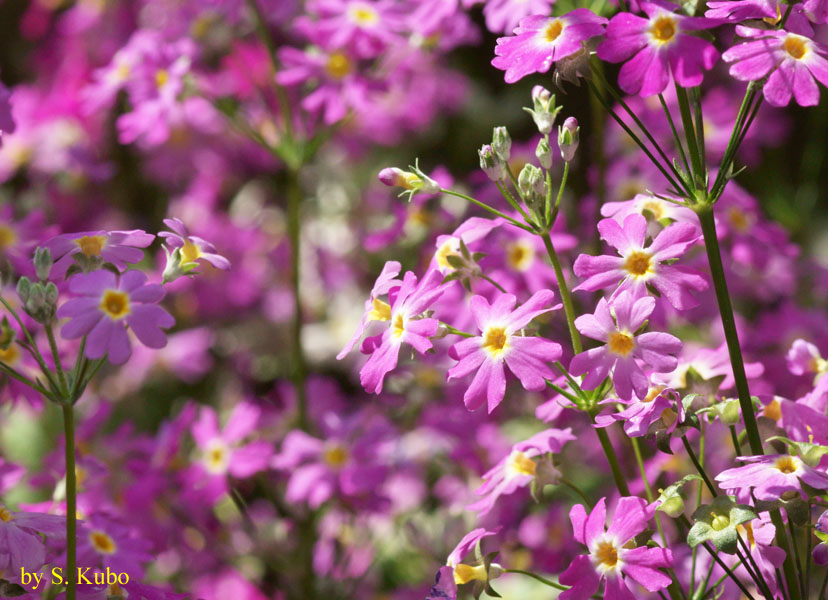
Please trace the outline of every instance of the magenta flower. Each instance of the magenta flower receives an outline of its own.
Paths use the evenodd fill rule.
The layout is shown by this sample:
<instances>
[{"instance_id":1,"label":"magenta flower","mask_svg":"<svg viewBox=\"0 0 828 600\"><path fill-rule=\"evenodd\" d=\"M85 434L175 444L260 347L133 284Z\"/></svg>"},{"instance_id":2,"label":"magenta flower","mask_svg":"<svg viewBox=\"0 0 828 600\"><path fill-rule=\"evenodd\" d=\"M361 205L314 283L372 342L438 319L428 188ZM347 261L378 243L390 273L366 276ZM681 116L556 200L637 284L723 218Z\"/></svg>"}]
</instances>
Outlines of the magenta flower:
<instances>
[{"instance_id":1,"label":"magenta flower","mask_svg":"<svg viewBox=\"0 0 828 600\"><path fill-rule=\"evenodd\" d=\"M166 343L166 334L161 330L171 327L175 324L173 317L157 304L164 297L164 289L158 284L146 284L147 276L139 271L128 271L118 278L109 270L100 270L89 273L79 273L69 278L69 292L82 297L68 300L57 311L58 318L70 318L60 332L65 339L73 339L87 335L86 356L95 360L106 356L114 364L123 364L131 354L131 346L126 329L128 325L141 343L150 348L162 348Z\"/></svg>"},{"instance_id":2,"label":"magenta flower","mask_svg":"<svg viewBox=\"0 0 828 600\"><path fill-rule=\"evenodd\" d=\"M478 512L479 517L487 514L494 506L499 497L509 495L530 484L535 477L537 464L533 458L549 453L557 454L561 452L565 443L576 439L570 428L564 430L550 429L541 432L524 441L514 445L509 454L483 476L484 484L474 492L482 498L466 508Z\"/></svg>"},{"instance_id":3,"label":"magenta flower","mask_svg":"<svg viewBox=\"0 0 828 600\"><path fill-rule=\"evenodd\" d=\"M129 264L139 263L145 257L142 248L148 247L156 237L141 230L129 231L93 231L59 235L45 242L43 246L49 249L55 262L50 275L53 279L63 277L77 256L92 268L98 268L101 262L109 262L122 271Z\"/></svg>"},{"instance_id":4,"label":"magenta flower","mask_svg":"<svg viewBox=\"0 0 828 600\"><path fill-rule=\"evenodd\" d=\"M482 335L465 339L457 343L450 349L449 354L460 362L448 371L448 379L462 377L476 371L474 378L464 395L464 401L468 410L474 410L487 400L489 414L499 405L505 394L506 381L503 364L507 365L512 373L516 375L525 389L535 391L544 390L547 379L554 379L555 375L547 363L557 361L563 352L559 344L536 336L523 336L518 333L537 316L561 306L549 306L554 296L551 290L543 290L536 293L519 308L515 310L516 297L510 294L500 295L491 306L483 296L473 296L470 302L470 310Z\"/></svg>"},{"instance_id":5,"label":"magenta flower","mask_svg":"<svg viewBox=\"0 0 828 600\"><path fill-rule=\"evenodd\" d=\"M614 414L600 414L595 417L597 426L604 427L609 426L618 421L622 421L625 433L630 437L641 437L646 435L652 425L660 421L667 424L666 433L672 432L682 418L683 408L681 404L679 395L673 390L660 384L650 388L644 399L632 398L628 400L621 400L617 398L608 399L602 402L608 404L625 403L626 408Z\"/></svg>"},{"instance_id":6,"label":"magenta flower","mask_svg":"<svg viewBox=\"0 0 828 600\"><path fill-rule=\"evenodd\" d=\"M430 270L419 283L413 272L406 272L401 287L392 289L389 294L390 304L382 303L376 305L377 311L376 320L388 321L390 326L384 333L365 339L361 347L362 352L371 355L360 371L360 380L367 392L381 393L385 375L396 367L401 344L408 343L422 355L433 346L428 338L436 334L439 326L439 320L421 315L443 294L442 276L438 270Z\"/></svg>"},{"instance_id":7,"label":"magenta flower","mask_svg":"<svg viewBox=\"0 0 828 600\"><path fill-rule=\"evenodd\" d=\"M627 61L621 68L619 75L619 85L627 94L636 94L646 97L663 92L669 83L671 75L680 86L689 87L700 85L703 79L703 71L711 69L720 54L710 42L688 34L686 32L711 28L718 25L718 21L697 17L688 17L667 10L658 5L642 1L641 6L648 18L644 18L628 13L621 13L613 17L607 26L606 39L597 47L597 56L603 60L614 63Z\"/></svg>"},{"instance_id":8,"label":"magenta flower","mask_svg":"<svg viewBox=\"0 0 828 600\"><path fill-rule=\"evenodd\" d=\"M574 505L569 514L576 541L588 547L589 554L577 556L559 579L560 583L573 586L559 595L560 600L586 600L597 591L602 580L605 582L604 599L609 600L634 598L624 577L630 578L651 592L656 592L670 585L670 578L658 569L670 567L673 559L671 550L659 547L629 547L634 537L645 530L656 509L655 504L649 505L643 499L635 497L622 497L619 501L609 527L605 532L606 510L605 498L600 499L588 516L583 505Z\"/></svg>"},{"instance_id":9,"label":"magenta flower","mask_svg":"<svg viewBox=\"0 0 828 600\"><path fill-rule=\"evenodd\" d=\"M485 4L483 11L487 29L494 33L508 33L516 27L522 19L531 15L548 15L555 0L488 0Z\"/></svg>"},{"instance_id":10,"label":"magenta flower","mask_svg":"<svg viewBox=\"0 0 828 600\"><path fill-rule=\"evenodd\" d=\"M29 512L13 512L0 503L0 571L6 573L19 572L21 567L30 572L40 568L46 562L46 551L43 538L43 534L55 539L65 539L65 517L59 516Z\"/></svg>"},{"instance_id":11,"label":"magenta flower","mask_svg":"<svg viewBox=\"0 0 828 600\"><path fill-rule=\"evenodd\" d=\"M790 372L796 375L815 374L828 369L828 362L822 358L819 349L813 344L801 339L796 339L792 344L786 356L787 365Z\"/></svg>"},{"instance_id":12,"label":"magenta flower","mask_svg":"<svg viewBox=\"0 0 828 600\"><path fill-rule=\"evenodd\" d=\"M742 81L753 81L768 77L763 86L764 97L772 106L786 106L793 97L800 106L816 106L819 101L819 89L815 80L828 86L828 47L801 35L782 30L762 30L739 26L735 29L740 36L753 39L732 47L723 54L724 62L733 63L729 71L732 76Z\"/></svg>"},{"instance_id":13,"label":"magenta flower","mask_svg":"<svg viewBox=\"0 0 828 600\"><path fill-rule=\"evenodd\" d=\"M591 38L602 34L607 20L596 15L586 8L578 8L560 17L548 17L540 15L529 16L523 19L514 31L514 36L499 38L495 50L496 57L490 63L497 68L505 71L505 81L511 84L532 73L546 73L554 62L581 52L584 48L584 42Z\"/></svg>"},{"instance_id":14,"label":"magenta flower","mask_svg":"<svg viewBox=\"0 0 828 600\"><path fill-rule=\"evenodd\" d=\"M674 336L661 332L635 333L644 323L655 308L655 299L649 296L636 299L627 291L623 291L610 306L604 297L599 302L593 315L582 315L575 320L575 325L582 334L590 338L604 342L604 346L588 350L575 356L570 363L570 373L577 375L586 374L582 386L586 389L595 389L611 373L616 392L622 400L629 400L634 392L638 398L645 399L649 388L649 379L641 365L645 364L657 372L669 372L676 368L678 360L673 356L681 350L681 342Z\"/></svg>"},{"instance_id":15,"label":"magenta flower","mask_svg":"<svg viewBox=\"0 0 828 600\"><path fill-rule=\"evenodd\" d=\"M164 239L169 247L173 249L172 255L168 252L167 265L164 272L164 283L171 281L181 275L194 274L197 267L197 261L203 260L218 269L225 270L230 269L230 261L225 257L219 254L213 244L197 236L191 236L186 225L179 218L168 218L163 221L166 226L170 228L173 232L161 232L157 235Z\"/></svg>"},{"instance_id":16,"label":"magenta flower","mask_svg":"<svg viewBox=\"0 0 828 600\"><path fill-rule=\"evenodd\" d=\"M83 568L90 567L90 572L109 567L112 571L129 573L131 578L143 577L144 571L142 565L151 561L154 556L150 553L152 546L148 542L133 535L129 527L111 518L100 515L93 515L79 530L77 554L78 562Z\"/></svg>"},{"instance_id":17,"label":"magenta flower","mask_svg":"<svg viewBox=\"0 0 828 600\"><path fill-rule=\"evenodd\" d=\"M800 457L789 455L765 455L759 456L736 457L740 461L750 462L746 465L726 470L718 474L715 478L723 489L730 494L738 492L740 500L749 496L749 489L753 487L753 494L757 500L775 501L792 492L804 499L808 497L808 493L803 489L803 484L822 490L828 489L828 473L808 465Z\"/></svg>"},{"instance_id":18,"label":"magenta flower","mask_svg":"<svg viewBox=\"0 0 828 600\"><path fill-rule=\"evenodd\" d=\"M677 309L689 309L699 304L688 290L700 291L707 288L707 282L701 274L694 269L667 264L680 256L699 238L699 230L695 225L688 223L675 223L662 230L648 247L644 247L647 231L647 221L642 215L633 213L626 217L622 226L615 219L603 219L597 224L601 237L618 251L621 257L580 255L573 265L576 276L588 278L574 290L596 291L617 284L613 297L628 289L635 298L647 296L647 285L652 285Z\"/></svg>"}]
</instances>

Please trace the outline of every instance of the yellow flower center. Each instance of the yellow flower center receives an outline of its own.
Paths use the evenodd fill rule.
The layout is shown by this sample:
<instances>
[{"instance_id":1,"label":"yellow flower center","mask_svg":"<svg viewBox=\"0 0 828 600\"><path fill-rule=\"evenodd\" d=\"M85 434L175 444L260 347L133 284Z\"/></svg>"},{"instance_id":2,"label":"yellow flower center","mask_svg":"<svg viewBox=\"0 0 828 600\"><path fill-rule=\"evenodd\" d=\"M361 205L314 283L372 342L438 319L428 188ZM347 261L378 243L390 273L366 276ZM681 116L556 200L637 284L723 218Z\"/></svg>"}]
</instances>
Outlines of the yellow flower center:
<instances>
[{"instance_id":1,"label":"yellow flower center","mask_svg":"<svg viewBox=\"0 0 828 600\"><path fill-rule=\"evenodd\" d=\"M536 463L529 457L525 453L515 450L510 455L507 466L507 472L508 476L523 475L534 476L536 472Z\"/></svg>"},{"instance_id":2,"label":"yellow flower center","mask_svg":"<svg viewBox=\"0 0 828 600\"><path fill-rule=\"evenodd\" d=\"M501 356L508 347L508 342L509 336L507 335L504 327L491 326L486 329L483 336L482 348L488 352L490 356L497 358Z\"/></svg>"},{"instance_id":3,"label":"yellow flower center","mask_svg":"<svg viewBox=\"0 0 828 600\"><path fill-rule=\"evenodd\" d=\"M181 258L183 263L189 263L194 262L202 255L198 247L198 246L188 241L187 240L180 249Z\"/></svg>"},{"instance_id":4,"label":"yellow flower center","mask_svg":"<svg viewBox=\"0 0 828 600\"><path fill-rule=\"evenodd\" d=\"M461 563L454 567L454 580L456 585L462 585L474 580L485 581L487 580L486 570L484 565L473 566Z\"/></svg>"},{"instance_id":5,"label":"yellow flower center","mask_svg":"<svg viewBox=\"0 0 828 600\"><path fill-rule=\"evenodd\" d=\"M0 250L4 250L14 244L17 239L17 236L15 232L11 227L4 225L0 225Z\"/></svg>"},{"instance_id":6,"label":"yellow flower center","mask_svg":"<svg viewBox=\"0 0 828 600\"><path fill-rule=\"evenodd\" d=\"M455 247L455 240L452 239L445 242L440 246L435 254L435 257L438 265L441 270L453 270L453 269L448 260L448 256L459 256Z\"/></svg>"},{"instance_id":7,"label":"yellow flower center","mask_svg":"<svg viewBox=\"0 0 828 600\"><path fill-rule=\"evenodd\" d=\"M209 442L204 453L204 462L209 473L216 474L224 473L227 469L229 461L229 454L227 445L221 439L214 439Z\"/></svg>"},{"instance_id":8,"label":"yellow flower center","mask_svg":"<svg viewBox=\"0 0 828 600\"><path fill-rule=\"evenodd\" d=\"M611 569L616 567L619 559L618 550L614 544L605 540L600 542L599 542L593 553L594 560L599 565Z\"/></svg>"},{"instance_id":9,"label":"yellow flower center","mask_svg":"<svg viewBox=\"0 0 828 600\"><path fill-rule=\"evenodd\" d=\"M338 468L344 465L348 458L348 452L342 445L337 444L331 446L324 451L323 455L323 459L325 463L334 468Z\"/></svg>"},{"instance_id":10,"label":"yellow flower center","mask_svg":"<svg viewBox=\"0 0 828 600\"><path fill-rule=\"evenodd\" d=\"M634 349L635 345L633 336L628 333L619 331L615 331L610 334L608 340L608 349L612 353L622 357L626 357Z\"/></svg>"},{"instance_id":11,"label":"yellow flower center","mask_svg":"<svg viewBox=\"0 0 828 600\"><path fill-rule=\"evenodd\" d=\"M7 349L0 349L0 362L10 365L16 365L20 357L20 353L18 348L14 345L10 345Z\"/></svg>"},{"instance_id":12,"label":"yellow flower center","mask_svg":"<svg viewBox=\"0 0 828 600\"><path fill-rule=\"evenodd\" d=\"M775 463L775 467L780 471L785 474L790 474L796 472L799 466L796 460L792 457L788 456L778 458Z\"/></svg>"},{"instance_id":13,"label":"yellow flower center","mask_svg":"<svg viewBox=\"0 0 828 600\"><path fill-rule=\"evenodd\" d=\"M658 397L665 388L665 386L655 386L649 390L645 398L640 402L648 403L652 402L657 397Z\"/></svg>"},{"instance_id":14,"label":"yellow flower center","mask_svg":"<svg viewBox=\"0 0 828 600\"><path fill-rule=\"evenodd\" d=\"M11 521L14 517L12 513L4 506L0 505L0 521L7 522Z\"/></svg>"},{"instance_id":15,"label":"yellow flower center","mask_svg":"<svg viewBox=\"0 0 828 600\"><path fill-rule=\"evenodd\" d=\"M100 256L106 240L105 236L98 235L94 236L84 236L74 241L83 254L89 257Z\"/></svg>"},{"instance_id":16,"label":"yellow flower center","mask_svg":"<svg viewBox=\"0 0 828 600\"><path fill-rule=\"evenodd\" d=\"M763 412L763 416L767 417L775 421L779 421L782 417L781 404L778 399L774 399L768 405L764 407Z\"/></svg>"},{"instance_id":17,"label":"yellow flower center","mask_svg":"<svg viewBox=\"0 0 828 600\"><path fill-rule=\"evenodd\" d=\"M657 17L651 26L650 32L654 40L661 44L666 44L672 41L675 37L677 29L677 23L674 17L667 15L662 15Z\"/></svg>"},{"instance_id":18,"label":"yellow flower center","mask_svg":"<svg viewBox=\"0 0 828 600\"><path fill-rule=\"evenodd\" d=\"M117 547L113 539L109 535L102 531L94 531L90 533L89 538L93 547L98 553L110 555L115 553Z\"/></svg>"},{"instance_id":19,"label":"yellow flower center","mask_svg":"<svg viewBox=\"0 0 828 600\"><path fill-rule=\"evenodd\" d=\"M734 207L728 211L728 215L731 226L736 230L743 233L747 231L752 224L753 219L747 214L738 208Z\"/></svg>"},{"instance_id":20,"label":"yellow flower center","mask_svg":"<svg viewBox=\"0 0 828 600\"><path fill-rule=\"evenodd\" d=\"M351 6L348 11L348 14L351 20L356 24L362 26L376 24L379 20L379 15L373 8L367 5Z\"/></svg>"},{"instance_id":21,"label":"yellow flower center","mask_svg":"<svg viewBox=\"0 0 828 600\"><path fill-rule=\"evenodd\" d=\"M559 19L554 19L547 25L543 31L543 35L545 40L550 43L556 41L561 34L564 27L563 22Z\"/></svg>"},{"instance_id":22,"label":"yellow flower center","mask_svg":"<svg viewBox=\"0 0 828 600\"><path fill-rule=\"evenodd\" d=\"M642 250L635 250L626 257L623 267L627 272L637 278L639 278L652 273L652 263L650 254Z\"/></svg>"},{"instance_id":23,"label":"yellow flower center","mask_svg":"<svg viewBox=\"0 0 828 600\"><path fill-rule=\"evenodd\" d=\"M527 242L522 240L509 245L507 249L507 263L515 270L521 272L527 271L533 262L535 254L534 248Z\"/></svg>"},{"instance_id":24,"label":"yellow flower center","mask_svg":"<svg viewBox=\"0 0 828 600\"><path fill-rule=\"evenodd\" d=\"M342 79L351 72L351 62L345 54L341 52L335 52L329 55L326 67L327 74L336 79Z\"/></svg>"},{"instance_id":25,"label":"yellow flower center","mask_svg":"<svg viewBox=\"0 0 828 600\"><path fill-rule=\"evenodd\" d=\"M130 305L127 293L110 289L105 292L102 298L99 308L111 318L117 320L127 316L130 312Z\"/></svg>"},{"instance_id":26,"label":"yellow flower center","mask_svg":"<svg viewBox=\"0 0 828 600\"><path fill-rule=\"evenodd\" d=\"M393 318L392 330L392 334L394 337L399 338L405 333L405 318L403 314L399 313Z\"/></svg>"},{"instance_id":27,"label":"yellow flower center","mask_svg":"<svg viewBox=\"0 0 828 600\"><path fill-rule=\"evenodd\" d=\"M159 69L155 74L155 81L157 88L161 89L168 83L169 79L169 75L168 71L164 69Z\"/></svg>"},{"instance_id":28,"label":"yellow flower center","mask_svg":"<svg viewBox=\"0 0 828 600\"><path fill-rule=\"evenodd\" d=\"M797 60L799 60L803 58L807 52L808 48L806 38L797 35L789 34L786 37L783 43L783 49L792 57Z\"/></svg>"},{"instance_id":29,"label":"yellow flower center","mask_svg":"<svg viewBox=\"0 0 828 600\"><path fill-rule=\"evenodd\" d=\"M661 220L664 216L664 209L663 205L660 201L654 200L650 200L643 204L642 208L642 212L646 210L650 212L653 216L655 220Z\"/></svg>"},{"instance_id":30,"label":"yellow flower center","mask_svg":"<svg viewBox=\"0 0 828 600\"><path fill-rule=\"evenodd\" d=\"M368 316L369 320L383 321L387 321L391 319L391 308L389 304L377 298L373 298L373 307Z\"/></svg>"}]
</instances>

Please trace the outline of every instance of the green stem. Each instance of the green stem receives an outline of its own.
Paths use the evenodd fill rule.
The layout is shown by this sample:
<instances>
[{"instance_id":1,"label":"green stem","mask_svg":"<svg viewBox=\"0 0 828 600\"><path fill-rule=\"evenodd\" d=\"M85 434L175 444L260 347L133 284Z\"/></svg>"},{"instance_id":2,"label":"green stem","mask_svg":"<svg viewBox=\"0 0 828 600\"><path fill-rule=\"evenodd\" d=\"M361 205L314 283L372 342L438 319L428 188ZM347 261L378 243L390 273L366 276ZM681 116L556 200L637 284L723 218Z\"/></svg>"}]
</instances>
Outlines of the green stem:
<instances>
[{"instance_id":1,"label":"green stem","mask_svg":"<svg viewBox=\"0 0 828 600\"><path fill-rule=\"evenodd\" d=\"M528 226L521 223L497 209L486 204L470 196L454 191L446 189L441 189L440 192L450 195L461 198L500 217L517 227L531 233L536 233L533 229Z\"/></svg>"},{"instance_id":2,"label":"green stem","mask_svg":"<svg viewBox=\"0 0 828 600\"><path fill-rule=\"evenodd\" d=\"M686 140L687 142L690 159L693 169L693 173L697 188L701 189L703 184L706 192L707 188L704 182L704 158L700 153L700 149L697 142L697 137L690 110L687 94L685 89L676 83L675 87Z\"/></svg>"},{"instance_id":3,"label":"green stem","mask_svg":"<svg viewBox=\"0 0 828 600\"><path fill-rule=\"evenodd\" d=\"M828 570L826 570L826 573L821 586L819 595L816 597L821 600L825 597L825 593L826 589L828 586Z\"/></svg>"},{"instance_id":4,"label":"green stem","mask_svg":"<svg viewBox=\"0 0 828 600\"><path fill-rule=\"evenodd\" d=\"M0 363L0 372L23 383L28 386L37 391L49 399L55 399L51 393L36 382L3 363Z\"/></svg>"},{"instance_id":5,"label":"green stem","mask_svg":"<svg viewBox=\"0 0 828 600\"><path fill-rule=\"evenodd\" d=\"M532 578L550 587L563 591L569 590L571 588L569 587L530 572L522 570L516 569L504 569L504 573L511 573L524 575Z\"/></svg>"},{"instance_id":6,"label":"green stem","mask_svg":"<svg viewBox=\"0 0 828 600\"><path fill-rule=\"evenodd\" d=\"M501 194L507 201L523 218L527 224L531 224L533 221L523 209L520 204L515 198L504 183L497 180L496 185Z\"/></svg>"},{"instance_id":7,"label":"green stem","mask_svg":"<svg viewBox=\"0 0 828 600\"><path fill-rule=\"evenodd\" d=\"M482 279L488 282L498 289L501 293L506 294L507 292L501 285L491 278L482 273L478 276Z\"/></svg>"},{"instance_id":8,"label":"green stem","mask_svg":"<svg viewBox=\"0 0 828 600\"><path fill-rule=\"evenodd\" d=\"M567 181L569 173L570 166L569 162L565 162L564 168L561 181L554 205L554 207L549 207L551 196L547 195L547 203L545 219L547 228L551 229L556 219L560 204Z\"/></svg>"},{"instance_id":9,"label":"green stem","mask_svg":"<svg viewBox=\"0 0 828 600\"><path fill-rule=\"evenodd\" d=\"M776 537L777 545L783 549L786 553L786 557L783 566L784 577L788 593L791 600L798 600L801 598L793 563L794 557L791 550L783 521L779 509L775 509L770 511L771 520L776 530Z\"/></svg>"},{"instance_id":10,"label":"green stem","mask_svg":"<svg viewBox=\"0 0 828 600\"><path fill-rule=\"evenodd\" d=\"M798 580L799 582L800 592L804 597L805 593L805 585L803 577L804 571L802 567L802 561L800 555L800 551L798 546L793 523L789 517L788 522L788 528L790 535L790 544L793 550Z\"/></svg>"},{"instance_id":11,"label":"green stem","mask_svg":"<svg viewBox=\"0 0 828 600\"><path fill-rule=\"evenodd\" d=\"M684 148L668 106L662 94L658 94L660 103L665 114L678 150L681 160L686 172L690 174L691 170Z\"/></svg>"},{"instance_id":12,"label":"green stem","mask_svg":"<svg viewBox=\"0 0 828 600\"><path fill-rule=\"evenodd\" d=\"M57 371L62 393L65 398L69 393L69 389L65 373L62 366L60 358L57 344L52 325L48 323L45 327L56 371Z\"/></svg>"},{"instance_id":13,"label":"green stem","mask_svg":"<svg viewBox=\"0 0 828 600\"><path fill-rule=\"evenodd\" d=\"M707 205L696 208L701 226L720 314L731 362L741 410L752 455L763 455L762 443L759 433L753 403L751 398L735 323L734 315L726 281L716 229L713 207Z\"/></svg>"},{"instance_id":14,"label":"green stem","mask_svg":"<svg viewBox=\"0 0 828 600\"><path fill-rule=\"evenodd\" d=\"M554 268L559 289L564 307L565 314L573 348L575 354L581 353L583 349L580 335L574 323L575 319L574 310L572 300L559 259L553 245L550 233L546 232L542 237L546 249Z\"/></svg>"},{"instance_id":15,"label":"green stem","mask_svg":"<svg viewBox=\"0 0 828 600\"><path fill-rule=\"evenodd\" d=\"M686 436L682 436L682 442L694 466L711 493L713 497L717 497L717 492L714 486L710 480L704 468L699 461L694 452Z\"/></svg>"},{"instance_id":16,"label":"green stem","mask_svg":"<svg viewBox=\"0 0 828 600\"><path fill-rule=\"evenodd\" d=\"M291 251L291 288L293 297L294 311L291 333L291 350L294 363L293 376L298 412L298 425L300 429L307 431L308 427L306 393L305 386L306 368L302 343L302 301L300 285L301 218L300 214L301 194L297 172L292 171L289 176L287 196L287 217L288 233Z\"/></svg>"},{"instance_id":17,"label":"green stem","mask_svg":"<svg viewBox=\"0 0 828 600\"><path fill-rule=\"evenodd\" d=\"M593 428L597 435L600 443L608 461L617 487L622 496L629 496L630 492L610 439L605 429L601 428Z\"/></svg>"},{"instance_id":18,"label":"green stem","mask_svg":"<svg viewBox=\"0 0 828 600\"><path fill-rule=\"evenodd\" d=\"M564 485L574 491L581 499L584 503L588 510L592 511L592 504L586 495L581 489L568 479L562 477L560 480L560 484Z\"/></svg>"},{"instance_id":19,"label":"green stem","mask_svg":"<svg viewBox=\"0 0 828 600\"><path fill-rule=\"evenodd\" d=\"M77 485L76 478L74 428L74 409L71 403L62 404L65 438L66 488L66 527L67 549L67 577L66 600L76 600L76 572L77 518Z\"/></svg>"}]
</instances>

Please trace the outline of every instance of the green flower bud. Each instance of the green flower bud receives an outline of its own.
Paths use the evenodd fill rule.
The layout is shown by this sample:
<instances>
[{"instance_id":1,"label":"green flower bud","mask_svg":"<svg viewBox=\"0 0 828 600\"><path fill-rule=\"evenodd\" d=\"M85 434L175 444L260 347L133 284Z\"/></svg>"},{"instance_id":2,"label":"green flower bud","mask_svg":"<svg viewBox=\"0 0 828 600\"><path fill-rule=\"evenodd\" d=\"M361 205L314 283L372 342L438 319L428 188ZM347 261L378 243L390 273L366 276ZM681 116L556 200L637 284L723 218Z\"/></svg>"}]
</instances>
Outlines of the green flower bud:
<instances>
[{"instance_id":1,"label":"green flower bud","mask_svg":"<svg viewBox=\"0 0 828 600\"><path fill-rule=\"evenodd\" d=\"M511 142L511 138L506 127L502 126L494 127L491 146L493 150L504 162L508 162L510 156Z\"/></svg>"},{"instance_id":2,"label":"green flower bud","mask_svg":"<svg viewBox=\"0 0 828 600\"><path fill-rule=\"evenodd\" d=\"M559 129L558 142L562 157L566 162L570 162L574 157L579 145L579 127L577 119L573 117L570 117L565 120L563 125Z\"/></svg>"},{"instance_id":3,"label":"green flower bud","mask_svg":"<svg viewBox=\"0 0 828 600\"><path fill-rule=\"evenodd\" d=\"M494 151L491 146L487 144L482 147L478 150L480 161L480 167L487 175L491 181L503 181L507 175L507 167L506 162L501 159Z\"/></svg>"},{"instance_id":4,"label":"green flower bud","mask_svg":"<svg viewBox=\"0 0 828 600\"><path fill-rule=\"evenodd\" d=\"M51 253L48 248L39 247L35 249L34 260L33 260L37 276L42 281L47 281L53 264Z\"/></svg>"},{"instance_id":5,"label":"green flower bud","mask_svg":"<svg viewBox=\"0 0 828 600\"><path fill-rule=\"evenodd\" d=\"M543 173L539 168L531 164L526 164L518 176L518 186L525 200L527 205L532 205L540 199L545 197L545 181Z\"/></svg>"},{"instance_id":6,"label":"green flower bud","mask_svg":"<svg viewBox=\"0 0 828 600\"><path fill-rule=\"evenodd\" d=\"M30 294L31 286L31 281L27 277L23 276L18 282L17 287L17 293L22 303L25 305L28 300Z\"/></svg>"},{"instance_id":7,"label":"green flower bud","mask_svg":"<svg viewBox=\"0 0 828 600\"><path fill-rule=\"evenodd\" d=\"M541 86L535 86L532 91L533 109L524 107L525 111L532 115L534 122L541 134L545 136L551 133L557 116L562 107L556 107L556 97L546 89Z\"/></svg>"},{"instance_id":8,"label":"green flower bud","mask_svg":"<svg viewBox=\"0 0 828 600\"><path fill-rule=\"evenodd\" d=\"M536 157L538 158L539 162L544 169L550 169L552 165L552 151L547 138L543 137L539 142L536 149Z\"/></svg>"}]
</instances>

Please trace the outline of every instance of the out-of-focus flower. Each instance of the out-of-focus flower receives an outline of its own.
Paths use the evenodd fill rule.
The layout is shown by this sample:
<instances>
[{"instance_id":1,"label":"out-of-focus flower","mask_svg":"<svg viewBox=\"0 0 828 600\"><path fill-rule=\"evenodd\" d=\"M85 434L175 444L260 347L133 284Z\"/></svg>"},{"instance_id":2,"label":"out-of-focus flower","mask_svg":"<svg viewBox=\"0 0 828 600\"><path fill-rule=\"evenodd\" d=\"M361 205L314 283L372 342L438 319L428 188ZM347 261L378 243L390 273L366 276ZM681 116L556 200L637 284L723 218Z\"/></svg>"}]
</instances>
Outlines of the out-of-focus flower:
<instances>
[{"instance_id":1,"label":"out-of-focus flower","mask_svg":"<svg viewBox=\"0 0 828 600\"><path fill-rule=\"evenodd\" d=\"M104 262L111 263L120 270L124 270L128 264L138 263L145 257L142 248L148 247L155 239L154 235L141 230L129 231L92 231L59 235L43 243L43 247L49 249L55 262L50 275L54 280L63 277L74 263L86 272L100 268Z\"/></svg>"},{"instance_id":2,"label":"out-of-focus flower","mask_svg":"<svg viewBox=\"0 0 828 600\"><path fill-rule=\"evenodd\" d=\"M228 259L218 253L213 244L199 237L190 235L189 230L185 224L178 218L164 219L164 224L172 230L172 232L162 232L158 234L173 250L171 252L165 248L167 252L167 261L163 275L163 283L168 283L182 276L196 274L195 270L198 266L197 261L203 260L218 269L225 270L230 269L230 263Z\"/></svg>"}]
</instances>

